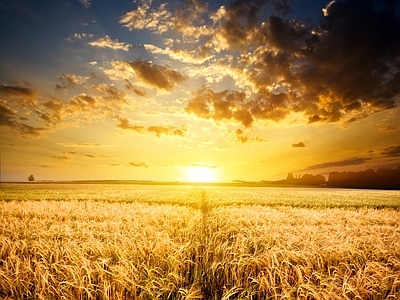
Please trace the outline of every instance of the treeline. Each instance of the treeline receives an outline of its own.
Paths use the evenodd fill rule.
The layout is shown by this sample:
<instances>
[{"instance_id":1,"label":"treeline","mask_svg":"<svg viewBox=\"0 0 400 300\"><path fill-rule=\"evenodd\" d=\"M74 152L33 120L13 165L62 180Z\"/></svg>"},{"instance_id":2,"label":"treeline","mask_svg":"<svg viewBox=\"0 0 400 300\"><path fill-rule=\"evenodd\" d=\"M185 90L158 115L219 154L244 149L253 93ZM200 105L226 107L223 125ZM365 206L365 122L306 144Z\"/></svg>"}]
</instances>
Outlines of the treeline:
<instances>
[{"instance_id":1,"label":"treeline","mask_svg":"<svg viewBox=\"0 0 400 300\"><path fill-rule=\"evenodd\" d=\"M349 171L341 172L331 172L327 181L324 176L320 175L305 174L296 178L294 177L292 173L289 173L286 179L275 182L280 184L301 185L309 185L316 186L325 185L329 187L344 188L376 189L400 189L400 167L395 169L385 168L381 168L377 170L369 169L358 172Z\"/></svg>"},{"instance_id":2,"label":"treeline","mask_svg":"<svg viewBox=\"0 0 400 300\"><path fill-rule=\"evenodd\" d=\"M388 189L400 189L400 167L396 168L397 169L383 168L377 170L369 169L364 171L356 172L334 172L330 173L326 185L330 187L353 188L365 188Z\"/></svg>"},{"instance_id":3,"label":"treeline","mask_svg":"<svg viewBox=\"0 0 400 300\"><path fill-rule=\"evenodd\" d=\"M303 176L296 178L294 178L293 173L289 173L286 179L287 180L282 180L282 184L283 183L294 185L310 185L317 186L322 185L326 183L325 177L323 175L319 175L305 174Z\"/></svg>"}]
</instances>

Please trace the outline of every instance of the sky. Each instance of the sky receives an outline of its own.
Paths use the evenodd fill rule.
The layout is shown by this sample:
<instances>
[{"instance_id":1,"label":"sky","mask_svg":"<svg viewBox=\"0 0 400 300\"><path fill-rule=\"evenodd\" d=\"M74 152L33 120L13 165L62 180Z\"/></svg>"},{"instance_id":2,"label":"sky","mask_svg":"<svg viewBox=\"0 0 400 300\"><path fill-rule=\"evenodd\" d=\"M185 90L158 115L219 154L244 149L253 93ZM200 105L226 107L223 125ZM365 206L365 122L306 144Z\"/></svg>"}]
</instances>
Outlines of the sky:
<instances>
[{"instance_id":1,"label":"sky","mask_svg":"<svg viewBox=\"0 0 400 300\"><path fill-rule=\"evenodd\" d=\"M37 0L0 0L0 103L1 181L26 181L30 173L38 180L151 180L162 181L215 180L219 181L246 180L251 181L284 179L290 171L296 176L304 174L321 174L327 177L333 171L358 171L369 169L400 167L400 2L393 0L360 0L308 1L293 0L215 1L190 0L186 1Z\"/></svg>"}]
</instances>

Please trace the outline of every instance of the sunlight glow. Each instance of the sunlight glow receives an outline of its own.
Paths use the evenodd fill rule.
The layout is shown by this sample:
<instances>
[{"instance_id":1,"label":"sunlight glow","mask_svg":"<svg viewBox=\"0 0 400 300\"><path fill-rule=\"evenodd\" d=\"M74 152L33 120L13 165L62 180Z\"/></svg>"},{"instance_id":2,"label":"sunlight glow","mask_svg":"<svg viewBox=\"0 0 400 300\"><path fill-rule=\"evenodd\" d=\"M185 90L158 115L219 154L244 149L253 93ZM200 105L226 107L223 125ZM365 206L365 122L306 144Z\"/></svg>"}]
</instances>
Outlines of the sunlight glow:
<instances>
[{"instance_id":1,"label":"sunlight glow","mask_svg":"<svg viewBox=\"0 0 400 300\"><path fill-rule=\"evenodd\" d=\"M215 182L217 179L217 174L216 170L207 166L191 166L187 167L186 172L185 181L190 182Z\"/></svg>"}]
</instances>

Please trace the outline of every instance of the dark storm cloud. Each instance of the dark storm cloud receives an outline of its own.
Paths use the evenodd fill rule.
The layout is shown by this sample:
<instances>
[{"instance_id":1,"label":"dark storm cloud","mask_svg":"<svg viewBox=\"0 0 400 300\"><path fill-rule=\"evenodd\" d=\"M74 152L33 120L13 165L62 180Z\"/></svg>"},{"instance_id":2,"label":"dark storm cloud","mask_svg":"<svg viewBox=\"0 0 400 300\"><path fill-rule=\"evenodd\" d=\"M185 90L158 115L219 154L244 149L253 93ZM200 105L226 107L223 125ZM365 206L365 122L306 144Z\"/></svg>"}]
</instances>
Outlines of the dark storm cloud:
<instances>
[{"instance_id":1,"label":"dark storm cloud","mask_svg":"<svg viewBox=\"0 0 400 300\"><path fill-rule=\"evenodd\" d=\"M130 124L129 120L123 117L118 117L116 118L120 121L117 125L118 128L132 130L142 134L149 133L154 133L159 139L162 135L169 136L175 136L184 137L188 127L184 126L184 125L178 128L173 126L147 126L149 127L134 125Z\"/></svg>"},{"instance_id":2,"label":"dark storm cloud","mask_svg":"<svg viewBox=\"0 0 400 300\"><path fill-rule=\"evenodd\" d=\"M171 68L154 64L150 61L136 60L137 61L127 62L126 63L136 75L138 79L151 86L160 89L171 91L175 86L184 82L187 78L183 75L177 71Z\"/></svg>"},{"instance_id":3,"label":"dark storm cloud","mask_svg":"<svg viewBox=\"0 0 400 300\"><path fill-rule=\"evenodd\" d=\"M400 145L396 145L398 146L391 146L387 148L386 148L380 153L383 154L384 156L391 157L396 157L400 156Z\"/></svg>"},{"instance_id":4,"label":"dark storm cloud","mask_svg":"<svg viewBox=\"0 0 400 300\"><path fill-rule=\"evenodd\" d=\"M225 43L219 45L223 48L227 49L231 48L243 50L247 49L247 47L250 41L253 30L258 25L258 15L261 9L266 5L267 1L258 0L254 1L238 0L232 3L224 10L224 14L219 21L219 25L216 29L216 36Z\"/></svg>"},{"instance_id":5,"label":"dark storm cloud","mask_svg":"<svg viewBox=\"0 0 400 300\"><path fill-rule=\"evenodd\" d=\"M381 9L374 8L374 1L353 1L334 1L329 4L324 11L325 16L320 26L314 29L314 33L307 41L308 47L303 49L305 64L303 70L295 76L305 88L304 94L308 103L323 104L324 110L318 111L311 108L321 120L334 121L338 120L348 111L359 110L363 105L378 110L393 108L396 104L394 99L400 92L400 75L399 71L400 41L398 34L400 27L399 19L395 16L395 11L388 6L381 5Z\"/></svg>"},{"instance_id":6,"label":"dark storm cloud","mask_svg":"<svg viewBox=\"0 0 400 300\"><path fill-rule=\"evenodd\" d=\"M275 0L273 1L272 2L272 7L275 12L279 14L285 15L291 12L292 10L290 4L291 1L281 0Z\"/></svg>"},{"instance_id":7,"label":"dark storm cloud","mask_svg":"<svg viewBox=\"0 0 400 300\"><path fill-rule=\"evenodd\" d=\"M211 98L204 97L204 88L188 100L186 111L205 119L237 121L248 127L255 121L266 119L278 121L284 118L291 112L303 113L309 123L345 121L349 124L364 118L376 112L393 108L398 105L400 97L400 20L394 4L389 2L366 0L331 1L321 13L320 25L312 24L310 20L290 19L272 15L265 20L261 19L265 1L235 1L222 12L213 25L220 49L238 51L249 59L236 61L238 68L244 69L245 83L251 86L251 93L246 93L246 97L240 101L228 101L224 96L212 91L207 91ZM275 1L272 6L282 14L290 10L289 2ZM244 118L232 116L234 112L242 114ZM227 69L235 65L235 61L226 65ZM235 95L236 91L228 91L227 94ZM215 95L220 95L220 100L215 100ZM253 53L248 57L249 49Z\"/></svg>"},{"instance_id":8,"label":"dark storm cloud","mask_svg":"<svg viewBox=\"0 0 400 300\"><path fill-rule=\"evenodd\" d=\"M328 162L312 165L307 167L302 171L309 170L322 169L326 168L335 167L350 166L363 164L364 163L371 159L372 158L355 157L351 157L353 158L350 158L338 161Z\"/></svg>"},{"instance_id":9,"label":"dark storm cloud","mask_svg":"<svg viewBox=\"0 0 400 300\"><path fill-rule=\"evenodd\" d=\"M314 40L310 42L309 52L305 56L309 65L298 75L299 81L306 86L309 97L308 101L312 102L324 95L330 95L325 103L327 114L322 113L321 118L341 118L343 113L348 111L359 110L362 106L377 110L382 110L392 108L396 105L395 101L400 92L400 75L399 71L400 41L398 34L400 30L400 22L393 9L389 6L382 5L380 10L374 8L374 1L335 1L330 3L324 11L325 17ZM337 117L333 115L337 113Z\"/></svg>"}]
</instances>

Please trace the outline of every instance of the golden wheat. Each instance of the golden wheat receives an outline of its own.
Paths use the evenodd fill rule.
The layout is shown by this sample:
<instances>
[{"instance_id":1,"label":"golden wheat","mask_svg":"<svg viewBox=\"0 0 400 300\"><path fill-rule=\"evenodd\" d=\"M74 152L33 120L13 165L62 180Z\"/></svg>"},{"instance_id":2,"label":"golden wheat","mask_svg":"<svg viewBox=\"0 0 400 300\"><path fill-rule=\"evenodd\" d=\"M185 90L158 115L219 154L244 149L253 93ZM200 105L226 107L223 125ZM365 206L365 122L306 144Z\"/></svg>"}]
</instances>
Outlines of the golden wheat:
<instances>
[{"instance_id":1,"label":"golden wheat","mask_svg":"<svg viewBox=\"0 0 400 300\"><path fill-rule=\"evenodd\" d=\"M8 195L0 204L0 298L23 299L396 299L400 298L400 211L393 209L376 209L369 207L327 207L323 205L310 208L285 205L259 205L261 194L236 191L240 200L234 198L235 191L223 189L180 187L141 187L136 194L124 187L114 189L110 186L85 193L82 186L75 195L69 186L57 194L55 190L40 190L40 194L19 193L19 189L2 191ZM230 202L226 199L221 200L222 191L229 191ZM129 201L128 195L137 195L134 201ZM26 197L23 202L10 197ZM68 194L68 201L61 200ZM249 197L258 198L254 202Z\"/></svg>"}]
</instances>

